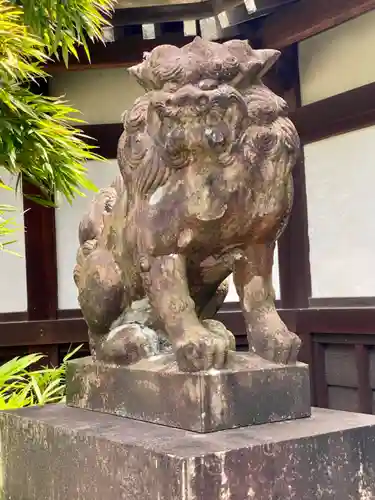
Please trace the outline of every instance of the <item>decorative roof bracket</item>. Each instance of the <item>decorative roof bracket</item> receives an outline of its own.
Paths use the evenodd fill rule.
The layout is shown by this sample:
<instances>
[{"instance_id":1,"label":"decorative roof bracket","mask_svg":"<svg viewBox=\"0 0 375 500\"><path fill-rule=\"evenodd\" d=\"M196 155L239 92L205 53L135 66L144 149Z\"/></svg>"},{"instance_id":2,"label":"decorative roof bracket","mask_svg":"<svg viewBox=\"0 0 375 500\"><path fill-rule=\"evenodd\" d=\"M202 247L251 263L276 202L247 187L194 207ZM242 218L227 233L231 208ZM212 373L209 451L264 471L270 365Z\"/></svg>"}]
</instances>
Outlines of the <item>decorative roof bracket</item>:
<instances>
[{"instance_id":1,"label":"decorative roof bracket","mask_svg":"<svg viewBox=\"0 0 375 500\"><path fill-rule=\"evenodd\" d=\"M188 27L191 22L199 21L203 37L213 39L221 36L221 31L258 17L261 17L283 7L287 4L299 0L118 0L112 22L114 26L121 26L139 24L146 25L177 21L183 21Z\"/></svg>"}]
</instances>

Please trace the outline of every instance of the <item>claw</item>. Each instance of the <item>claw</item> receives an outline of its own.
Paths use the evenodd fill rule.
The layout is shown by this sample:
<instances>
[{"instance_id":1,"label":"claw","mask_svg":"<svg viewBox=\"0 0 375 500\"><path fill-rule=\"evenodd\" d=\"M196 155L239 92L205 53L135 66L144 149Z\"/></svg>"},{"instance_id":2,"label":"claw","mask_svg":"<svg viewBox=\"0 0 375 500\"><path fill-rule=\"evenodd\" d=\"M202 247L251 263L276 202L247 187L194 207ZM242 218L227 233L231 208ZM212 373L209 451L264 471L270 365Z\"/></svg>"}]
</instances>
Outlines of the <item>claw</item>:
<instances>
[{"instance_id":1,"label":"claw","mask_svg":"<svg viewBox=\"0 0 375 500\"><path fill-rule=\"evenodd\" d=\"M281 329L276 331L272 330L266 325L258 325L252 329L250 338L252 350L261 357L270 361L281 364L291 364L296 363L301 343L301 341L297 335L289 331L284 324Z\"/></svg>"},{"instance_id":2,"label":"claw","mask_svg":"<svg viewBox=\"0 0 375 500\"><path fill-rule=\"evenodd\" d=\"M176 358L180 371L193 372L209 370L210 368L221 369L226 366L229 350L234 350L235 346L235 339L232 333L228 330L220 322L213 320L204 320L201 328L190 332L188 339L180 343L176 348Z\"/></svg>"}]
</instances>

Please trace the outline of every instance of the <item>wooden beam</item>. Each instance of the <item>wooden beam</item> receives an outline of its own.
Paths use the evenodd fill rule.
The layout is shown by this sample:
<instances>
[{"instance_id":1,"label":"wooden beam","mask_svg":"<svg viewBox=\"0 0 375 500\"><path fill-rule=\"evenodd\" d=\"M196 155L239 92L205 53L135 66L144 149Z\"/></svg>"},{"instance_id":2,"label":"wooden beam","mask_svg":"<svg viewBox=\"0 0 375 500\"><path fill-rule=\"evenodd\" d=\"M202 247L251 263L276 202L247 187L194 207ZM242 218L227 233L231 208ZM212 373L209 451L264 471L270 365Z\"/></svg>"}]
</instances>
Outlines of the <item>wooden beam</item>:
<instances>
[{"instance_id":1,"label":"wooden beam","mask_svg":"<svg viewBox=\"0 0 375 500\"><path fill-rule=\"evenodd\" d=\"M294 332L298 331L298 335L302 342L300 351L298 357L298 361L306 364L309 366L310 374L310 386L311 402L312 406L316 406L316 396L314 374L316 368L314 364L314 349L313 334L310 332L302 332L299 328L297 331L297 326L292 328L286 323L289 329ZM322 368L318 366L318 370ZM294 315L297 316L297 313Z\"/></svg>"},{"instance_id":2,"label":"wooden beam","mask_svg":"<svg viewBox=\"0 0 375 500\"><path fill-rule=\"evenodd\" d=\"M171 22L185 20L196 20L215 16L226 10L230 10L235 7L241 4L241 0L198 0L200 1L178 2L169 2L163 5L150 5L150 1L145 5L138 1L137 7L116 8L111 20L114 26L133 25L138 24Z\"/></svg>"},{"instance_id":3,"label":"wooden beam","mask_svg":"<svg viewBox=\"0 0 375 500\"><path fill-rule=\"evenodd\" d=\"M283 309L279 309L279 314L292 330L304 335L308 332L313 332L315 341L319 343L337 343L368 344L375 345L375 307L366 308ZM83 318L77 317L69 318L65 317L60 319L37 321L10 321L0 322L0 346L6 347L17 346L27 346L76 343L85 342L87 338L87 327ZM218 314L218 319L224 322L238 336L244 336L244 328L243 317L238 304L225 304ZM79 314L78 310L71 314Z\"/></svg>"},{"instance_id":4,"label":"wooden beam","mask_svg":"<svg viewBox=\"0 0 375 500\"><path fill-rule=\"evenodd\" d=\"M0 323L0 347L26 346L31 347L43 345L50 345L76 343L87 342L88 339L87 326L83 319L78 318L76 319L66 319L39 321L11 322Z\"/></svg>"},{"instance_id":5,"label":"wooden beam","mask_svg":"<svg viewBox=\"0 0 375 500\"><path fill-rule=\"evenodd\" d=\"M308 220L307 213L307 202L304 159L302 151L301 155L293 171L294 191L294 198L292 212L287 226L278 243L279 272L281 299L282 307L290 309L308 307L309 299L311 295L311 283L309 253ZM282 80L285 90L283 95L292 110L297 108L300 104L300 91L298 61L298 46L291 46L283 55L286 66L283 71L279 70L279 74L284 76Z\"/></svg>"},{"instance_id":6,"label":"wooden beam","mask_svg":"<svg viewBox=\"0 0 375 500\"><path fill-rule=\"evenodd\" d=\"M0 313L0 324L1 322L14 321L27 321L28 319L28 315L27 311L22 311L24 312L18 312Z\"/></svg>"},{"instance_id":7,"label":"wooden beam","mask_svg":"<svg viewBox=\"0 0 375 500\"><path fill-rule=\"evenodd\" d=\"M309 303L310 307L315 308L335 308L339 307L344 308L348 308L371 307L375 307L375 297L363 296L356 297L332 297L316 298L314 297L310 298Z\"/></svg>"},{"instance_id":8,"label":"wooden beam","mask_svg":"<svg viewBox=\"0 0 375 500\"><path fill-rule=\"evenodd\" d=\"M314 404L318 407L325 408L329 408L329 401L328 388L326 376L326 364L325 347L322 343L313 342L313 363L314 369L312 375L314 380L313 383L313 400Z\"/></svg>"},{"instance_id":9,"label":"wooden beam","mask_svg":"<svg viewBox=\"0 0 375 500\"><path fill-rule=\"evenodd\" d=\"M302 309L297 312L297 329L303 332L309 331L318 334L322 334L323 337L328 334L336 335L353 334L357 335L370 336L374 337L375 327L375 307L339 308L316 308Z\"/></svg>"},{"instance_id":10,"label":"wooden beam","mask_svg":"<svg viewBox=\"0 0 375 500\"><path fill-rule=\"evenodd\" d=\"M58 305L57 290L57 266L56 245L55 212L54 208L42 206L29 199L24 196L24 206L25 244L27 288L28 312L28 320L40 320L56 318ZM23 193L26 195L41 195L40 191L34 186L23 182Z\"/></svg>"},{"instance_id":11,"label":"wooden beam","mask_svg":"<svg viewBox=\"0 0 375 500\"><path fill-rule=\"evenodd\" d=\"M86 140L90 145L96 146L95 152L108 159L115 159L117 155L118 142L124 126L120 123L111 123L113 124L88 125L80 126L80 128L84 134L93 140Z\"/></svg>"},{"instance_id":12,"label":"wooden beam","mask_svg":"<svg viewBox=\"0 0 375 500\"><path fill-rule=\"evenodd\" d=\"M297 128L303 143L306 144L324 139L329 137L359 129L375 124L375 82L345 92L299 108L293 112L291 117Z\"/></svg>"},{"instance_id":13,"label":"wooden beam","mask_svg":"<svg viewBox=\"0 0 375 500\"><path fill-rule=\"evenodd\" d=\"M329 344L339 346L349 346L353 347L357 345L365 345L369 347L375 347L375 335L373 332L361 333L352 333L350 334L346 333L332 332L330 333L323 333L313 334L313 338L314 342L318 342L329 345Z\"/></svg>"},{"instance_id":14,"label":"wooden beam","mask_svg":"<svg viewBox=\"0 0 375 500\"><path fill-rule=\"evenodd\" d=\"M359 129L375 124L375 82L298 108L299 101L291 112L291 118L297 128L303 144L314 142L333 136ZM122 124L118 123L111 124L89 125L80 127L84 133L95 140L89 142L98 146L98 153L107 158L115 158L117 153L117 143L122 131ZM290 102L297 97L292 95L295 90L291 88L285 96ZM275 90L281 91L274 82ZM268 82L272 87L272 82Z\"/></svg>"},{"instance_id":15,"label":"wooden beam","mask_svg":"<svg viewBox=\"0 0 375 500\"><path fill-rule=\"evenodd\" d=\"M369 347L358 343L355 347L356 366L358 375L358 411L362 413L373 414L373 398L370 377L371 366L370 355L370 351Z\"/></svg>"},{"instance_id":16,"label":"wooden beam","mask_svg":"<svg viewBox=\"0 0 375 500\"><path fill-rule=\"evenodd\" d=\"M28 183L24 179L22 185L24 195L24 203L25 250L26 264L28 315L28 320L38 320L53 319L57 317L58 300L56 238L55 219L55 212L54 208L43 206L32 201L28 196L42 196L41 191L35 186ZM33 93L45 95L49 95L48 81L42 80L31 85Z\"/></svg>"},{"instance_id":17,"label":"wooden beam","mask_svg":"<svg viewBox=\"0 0 375 500\"><path fill-rule=\"evenodd\" d=\"M375 0L300 0L277 11L264 19L261 25L260 32L264 47L280 49L300 41L304 40L359 16L374 9L375 9Z\"/></svg>"}]
</instances>

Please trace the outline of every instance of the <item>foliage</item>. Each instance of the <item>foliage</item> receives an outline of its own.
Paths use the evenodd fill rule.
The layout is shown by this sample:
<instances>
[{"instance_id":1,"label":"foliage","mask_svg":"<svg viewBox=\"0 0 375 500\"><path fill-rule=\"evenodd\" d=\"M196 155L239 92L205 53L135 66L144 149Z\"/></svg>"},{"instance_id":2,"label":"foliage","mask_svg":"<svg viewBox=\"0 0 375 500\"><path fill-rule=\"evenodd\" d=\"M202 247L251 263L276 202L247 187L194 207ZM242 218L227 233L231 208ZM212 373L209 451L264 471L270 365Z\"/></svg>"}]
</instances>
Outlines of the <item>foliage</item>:
<instances>
[{"instance_id":1,"label":"foliage","mask_svg":"<svg viewBox=\"0 0 375 500\"><path fill-rule=\"evenodd\" d=\"M70 203L75 195L83 195L82 189L96 189L86 177L85 162L90 159L100 159L85 142L85 137L73 126L73 122L80 122L71 115L78 112L59 99L44 96L32 93L31 84L48 76L43 69L43 65L48 61L49 56L61 54L67 65L69 53L76 55L76 46L83 45L88 53L87 39L101 39L102 28L107 24L104 16L111 12L113 0L0 0L0 164L20 181L22 179L40 188L42 194L35 201L51 204L56 193L61 193ZM0 236L9 229L4 213L0 213ZM3 184L0 178L0 189Z\"/></svg>"},{"instance_id":2,"label":"foliage","mask_svg":"<svg viewBox=\"0 0 375 500\"><path fill-rule=\"evenodd\" d=\"M30 368L41 360L44 356L40 354L31 354L21 357L17 357L0 366L0 410L16 409L28 406L63 402L65 399L65 380L66 362L79 350L81 346L75 349L66 355L61 366L51 368L47 367L39 369L30 370Z\"/></svg>"},{"instance_id":3,"label":"foliage","mask_svg":"<svg viewBox=\"0 0 375 500\"><path fill-rule=\"evenodd\" d=\"M10 0L15 5L22 6L24 14L24 22L35 35L39 36L50 54L59 55L59 49L67 66L69 53L71 53L77 57L76 47L80 45L84 47L89 58L87 39L101 39L103 26L109 25L107 19L112 11L113 1L108 0Z\"/></svg>"},{"instance_id":4,"label":"foliage","mask_svg":"<svg viewBox=\"0 0 375 500\"><path fill-rule=\"evenodd\" d=\"M2 239L0 239L0 251L4 251L15 254L15 252L11 251L8 247L13 244L16 240L10 240L6 239L15 231L16 227L15 223L13 218L9 217L8 214L15 211L14 207L8 205L0 204L0 235Z\"/></svg>"}]
</instances>

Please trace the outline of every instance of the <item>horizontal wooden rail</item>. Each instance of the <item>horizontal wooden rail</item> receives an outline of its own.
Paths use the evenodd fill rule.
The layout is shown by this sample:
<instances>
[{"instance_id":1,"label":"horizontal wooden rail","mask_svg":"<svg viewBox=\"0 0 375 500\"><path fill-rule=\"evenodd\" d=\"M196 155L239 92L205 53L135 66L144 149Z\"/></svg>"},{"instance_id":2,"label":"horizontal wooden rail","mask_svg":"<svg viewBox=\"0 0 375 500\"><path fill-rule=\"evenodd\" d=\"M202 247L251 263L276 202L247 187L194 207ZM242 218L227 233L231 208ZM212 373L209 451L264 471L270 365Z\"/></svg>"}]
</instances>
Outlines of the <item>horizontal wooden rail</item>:
<instances>
[{"instance_id":1,"label":"horizontal wooden rail","mask_svg":"<svg viewBox=\"0 0 375 500\"><path fill-rule=\"evenodd\" d=\"M366 127L375 123L375 82L345 92L304 106L297 109L292 113L291 117L300 135L302 142L305 144L321 140L336 135L348 132Z\"/></svg>"},{"instance_id":2,"label":"horizontal wooden rail","mask_svg":"<svg viewBox=\"0 0 375 500\"><path fill-rule=\"evenodd\" d=\"M279 309L279 313L290 329L302 334L309 332L319 336L319 342L325 335L330 337L349 335L365 337L372 336L375 341L375 307L364 307L362 308L320 308L298 309ZM4 347L24 345L39 345L82 342L87 340L87 327L82 317L65 317L69 314L64 311L59 319L42 321L6 321L0 322L0 347ZM242 313L237 305L224 306L218 314L218 319L224 322L236 335L246 337ZM70 314L79 314L78 310Z\"/></svg>"},{"instance_id":3,"label":"horizontal wooden rail","mask_svg":"<svg viewBox=\"0 0 375 500\"><path fill-rule=\"evenodd\" d=\"M304 145L336 135L363 128L375 124L375 82L370 84L348 91L296 109L291 115L291 119L295 124ZM124 126L120 123L108 123L110 124L86 125L81 127L84 134L92 138L90 144L97 146L97 152L106 158L116 158L118 141Z\"/></svg>"},{"instance_id":4,"label":"horizontal wooden rail","mask_svg":"<svg viewBox=\"0 0 375 500\"><path fill-rule=\"evenodd\" d=\"M96 124L80 126L80 128L84 134L93 140L86 141L91 145L96 147L95 152L107 159L115 159L117 156L117 148L119 139L123 130L123 125L120 123L111 123L107 124Z\"/></svg>"},{"instance_id":5,"label":"horizontal wooden rail","mask_svg":"<svg viewBox=\"0 0 375 500\"><path fill-rule=\"evenodd\" d=\"M83 319L79 318L75 319L60 319L41 321L28 321L4 322L0 323L0 347L48 345L56 344L77 343L86 342L88 338L86 325Z\"/></svg>"}]
</instances>

